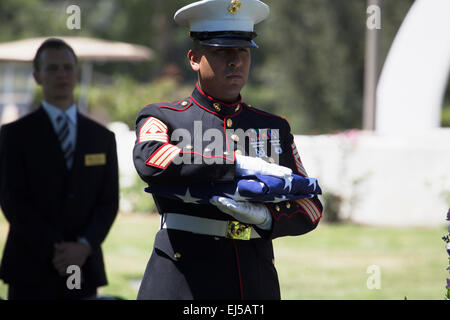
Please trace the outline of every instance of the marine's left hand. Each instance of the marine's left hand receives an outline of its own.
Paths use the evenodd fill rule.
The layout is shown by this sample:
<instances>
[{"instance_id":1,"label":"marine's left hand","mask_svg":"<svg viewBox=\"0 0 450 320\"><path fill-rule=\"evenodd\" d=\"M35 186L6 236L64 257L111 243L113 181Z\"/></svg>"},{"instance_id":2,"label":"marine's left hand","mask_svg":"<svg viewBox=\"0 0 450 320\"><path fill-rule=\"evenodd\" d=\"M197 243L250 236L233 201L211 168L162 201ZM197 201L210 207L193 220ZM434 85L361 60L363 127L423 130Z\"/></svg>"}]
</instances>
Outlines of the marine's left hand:
<instances>
[{"instance_id":1,"label":"marine's left hand","mask_svg":"<svg viewBox=\"0 0 450 320\"><path fill-rule=\"evenodd\" d=\"M54 245L54 257L52 261L55 268L61 276L67 275L66 271L68 266L72 265L76 265L81 268L84 264L86 260L90 253L90 249L85 244L78 242L62 242Z\"/></svg>"},{"instance_id":2,"label":"marine's left hand","mask_svg":"<svg viewBox=\"0 0 450 320\"><path fill-rule=\"evenodd\" d=\"M233 217L239 221L244 223L251 224L255 225L261 229L266 230L270 229L272 224L272 218L270 213L268 209L264 204L260 203L241 202L225 197L221 197L215 196L210 199L210 203L216 206L220 210L225 213Z\"/></svg>"}]
</instances>

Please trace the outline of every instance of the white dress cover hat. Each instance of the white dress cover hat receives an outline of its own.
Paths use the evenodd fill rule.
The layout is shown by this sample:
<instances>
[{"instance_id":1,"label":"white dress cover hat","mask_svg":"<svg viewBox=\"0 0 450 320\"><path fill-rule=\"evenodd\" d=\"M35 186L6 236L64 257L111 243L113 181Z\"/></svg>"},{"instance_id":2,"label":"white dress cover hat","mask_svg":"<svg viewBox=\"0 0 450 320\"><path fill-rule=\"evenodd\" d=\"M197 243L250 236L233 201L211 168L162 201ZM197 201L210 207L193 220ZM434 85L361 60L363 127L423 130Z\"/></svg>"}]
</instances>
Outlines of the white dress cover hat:
<instances>
[{"instance_id":1,"label":"white dress cover hat","mask_svg":"<svg viewBox=\"0 0 450 320\"><path fill-rule=\"evenodd\" d=\"M266 4L258 0L204 0L195 2L180 9L174 14L174 19L177 23L190 29L190 37L198 41L203 45L210 46L237 47L258 47L252 39L257 36L254 30L254 25L262 21L268 17L270 10Z\"/></svg>"}]
</instances>

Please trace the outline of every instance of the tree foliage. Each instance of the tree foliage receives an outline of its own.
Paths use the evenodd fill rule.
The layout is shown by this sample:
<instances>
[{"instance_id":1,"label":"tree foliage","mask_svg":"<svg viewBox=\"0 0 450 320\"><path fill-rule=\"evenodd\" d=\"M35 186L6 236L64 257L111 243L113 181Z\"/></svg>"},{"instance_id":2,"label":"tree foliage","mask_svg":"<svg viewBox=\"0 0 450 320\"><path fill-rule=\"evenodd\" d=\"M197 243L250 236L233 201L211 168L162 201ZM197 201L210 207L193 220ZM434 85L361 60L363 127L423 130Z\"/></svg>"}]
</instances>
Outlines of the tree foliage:
<instances>
[{"instance_id":1,"label":"tree foliage","mask_svg":"<svg viewBox=\"0 0 450 320\"><path fill-rule=\"evenodd\" d=\"M271 18L261 26L261 42L266 52L262 64L258 65L257 76L263 86L272 87L275 92L274 99L268 108L288 115L295 132L328 132L348 128L361 128L366 20L366 2L359 0L306 0L293 2L286 0L273 0L268 2L271 6ZM389 36L389 41L384 37L383 43L392 41L394 35L412 1L386 1L382 12L390 11L390 15L383 16L382 33Z\"/></svg>"},{"instance_id":2,"label":"tree foliage","mask_svg":"<svg viewBox=\"0 0 450 320\"><path fill-rule=\"evenodd\" d=\"M243 92L245 101L260 108L288 117L294 133L323 133L344 129L361 127L366 19L366 0L264 0L271 8L270 18L255 27L259 36L255 39L261 48L253 51L252 74L248 85ZM89 36L144 45L155 50L155 58L149 62L133 64L129 63L108 63L95 65L96 84L91 91L91 107L107 110L113 120L122 120L130 124L138 108L154 100L169 100L193 87L196 77L187 64L186 53L191 43L184 28L177 26L172 19L176 10L193 1L187 0L168 1L162 0L81 0L65 1L43 0L0 0L0 41L10 41L30 37L56 35ZM413 0L384 0L382 7L382 62L399 27ZM73 3L81 8L81 30L69 30L66 26L66 8ZM172 82L159 79L177 76ZM122 74L119 81L118 73Z\"/></svg>"}]
</instances>

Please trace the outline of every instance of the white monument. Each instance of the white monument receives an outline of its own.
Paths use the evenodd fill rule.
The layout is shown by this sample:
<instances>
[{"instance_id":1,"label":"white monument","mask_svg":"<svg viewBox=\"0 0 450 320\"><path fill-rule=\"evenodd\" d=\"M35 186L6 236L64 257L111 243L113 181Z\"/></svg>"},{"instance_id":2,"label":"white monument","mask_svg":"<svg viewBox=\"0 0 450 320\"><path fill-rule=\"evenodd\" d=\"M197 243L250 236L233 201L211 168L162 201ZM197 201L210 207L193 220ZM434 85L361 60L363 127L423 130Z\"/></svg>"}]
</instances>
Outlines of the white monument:
<instances>
[{"instance_id":1,"label":"white monument","mask_svg":"<svg viewBox=\"0 0 450 320\"><path fill-rule=\"evenodd\" d=\"M450 68L450 0L417 0L410 9L397 34L387 57L378 83L377 94L376 125L376 132L380 134L405 134L416 133L440 127L441 108Z\"/></svg>"},{"instance_id":2,"label":"white monument","mask_svg":"<svg viewBox=\"0 0 450 320\"><path fill-rule=\"evenodd\" d=\"M384 64L377 88L376 119L376 132L354 130L335 135L327 135L312 137L296 136L295 140L308 174L318 178L323 191L338 195L342 200L339 215L361 224L399 226L436 226L446 223L446 214L450 205L450 128L440 128L441 110L450 68L450 0L416 0L410 9L397 34Z\"/></svg>"}]
</instances>

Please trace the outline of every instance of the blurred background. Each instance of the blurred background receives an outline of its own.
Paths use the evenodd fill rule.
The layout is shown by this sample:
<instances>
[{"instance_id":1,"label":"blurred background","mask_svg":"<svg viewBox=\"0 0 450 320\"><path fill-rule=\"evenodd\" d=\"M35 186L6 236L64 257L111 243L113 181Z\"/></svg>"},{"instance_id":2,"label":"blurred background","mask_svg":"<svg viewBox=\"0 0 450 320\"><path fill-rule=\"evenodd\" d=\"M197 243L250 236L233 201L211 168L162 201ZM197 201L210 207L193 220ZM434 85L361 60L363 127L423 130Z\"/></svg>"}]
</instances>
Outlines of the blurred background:
<instances>
[{"instance_id":1,"label":"blurred background","mask_svg":"<svg viewBox=\"0 0 450 320\"><path fill-rule=\"evenodd\" d=\"M446 234L446 214L450 204L450 87L448 81L450 62L450 27L444 16L449 12L448 1L404 0L264 0L271 8L270 18L255 27L259 49L253 50L251 76L242 94L244 101L261 109L284 116L288 119L304 164L310 176L317 177L324 191L321 199L325 204L323 223L312 233L301 237L277 239L274 243L283 299L445 299L448 257L441 237ZM177 9L194 1L132 0L65 1L45 0L0 0L0 126L35 110L43 96L31 76L31 59L40 42L17 42L36 38L58 36L96 39L97 43L86 46L96 50L80 59L80 84L75 91L81 110L116 132L121 176L121 199L120 213L104 245L109 283L103 290L103 294L134 300L160 222L151 196L143 192L144 185L136 175L131 157L134 140L134 121L139 110L148 103L163 101L178 101L192 92L196 77L188 65L186 54L191 44L185 29L176 25L172 18ZM0 253L6 239L8 225L3 216L0 220ZM79 8L79 25L74 27L73 4ZM74 50L87 50L85 43L75 47L77 39L72 38ZM0 282L0 297L6 298L6 285Z\"/></svg>"}]
</instances>

